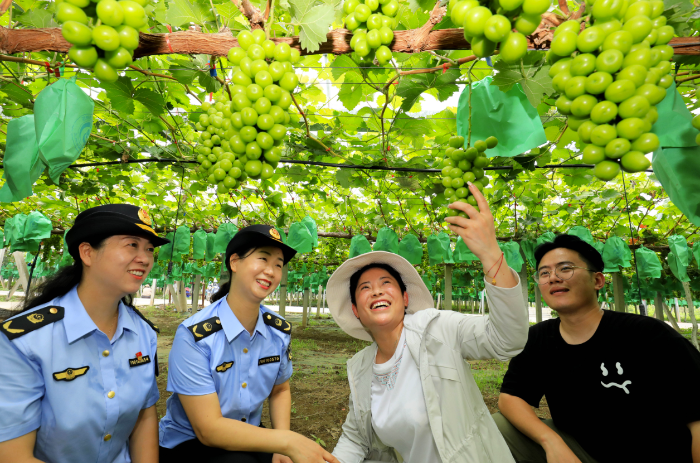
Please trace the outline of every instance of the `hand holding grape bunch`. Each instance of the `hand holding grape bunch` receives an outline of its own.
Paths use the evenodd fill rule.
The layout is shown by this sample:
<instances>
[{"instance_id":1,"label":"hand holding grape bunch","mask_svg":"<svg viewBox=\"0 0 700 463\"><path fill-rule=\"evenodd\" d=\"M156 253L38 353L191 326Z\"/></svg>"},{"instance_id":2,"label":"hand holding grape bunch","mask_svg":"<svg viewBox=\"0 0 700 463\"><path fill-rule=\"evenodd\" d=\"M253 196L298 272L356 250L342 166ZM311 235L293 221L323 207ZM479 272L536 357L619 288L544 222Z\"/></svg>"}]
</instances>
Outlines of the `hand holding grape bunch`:
<instances>
[{"instance_id":1,"label":"hand holding grape bunch","mask_svg":"<svg viewBox=\"0 0 700 463\"><path fill-rule=\"evenodd\" d=\"M145 9L151 0L98 0L65 0L56 6L56 20L62 24L62 35L72 46L68 53L69 58L82 68L93 69L96 77L102 81L113 82L118 79L117 71L125 68L132 63L134 50L139 46L139 30L148 24L148 18Z\"/></svg>"},{"instance_id":2,"label":"hand holding grape bunch","mask_svg":"<svg viewBox=\"0 0 700 463\"><path fill-rule=\"evenodd\" d=\"M444 196L449 203L460 201L466 202L477 208L477 201L469 192L467 185L470 181L480 192L488 185L489 180L484 174L484 168L488 166L490 162L485 154L485 150L496 147L499 141L493 135L485 140L478 140L470 147L464 148L464 137L460 136L450 137L449 146L446 150L446 156L442 162L442 178L441 183L445 187ZM458 215L460 211L451 208L447 215Z\"/></svg>"},{"instance_id":3,"label":"hand holding grape bunch","mask_svg":"<svg viewBox=\"0 0 700 463\"><path fill-rule=\"evenodd\" d=\"M292 103L291 94L299 83L291 63L299 60L300 53L285 43L275 43L267 39L264 30L250 31L241 31L237 37L240 48L231 48L228 53L228 60L234 67L232 74L231 100L228 104L225 92L218 93L216 104L202 103L202 109L206 114L201 114L195 126L200 132L197 161L201 164L197 170L200 178L206 178L212 184L216 184L218 193L224 193L242 183L249 177L255 179L268 179L272 176L282 154L281 148L291 117L287 110Z\"/></svg>"}]
</instances>

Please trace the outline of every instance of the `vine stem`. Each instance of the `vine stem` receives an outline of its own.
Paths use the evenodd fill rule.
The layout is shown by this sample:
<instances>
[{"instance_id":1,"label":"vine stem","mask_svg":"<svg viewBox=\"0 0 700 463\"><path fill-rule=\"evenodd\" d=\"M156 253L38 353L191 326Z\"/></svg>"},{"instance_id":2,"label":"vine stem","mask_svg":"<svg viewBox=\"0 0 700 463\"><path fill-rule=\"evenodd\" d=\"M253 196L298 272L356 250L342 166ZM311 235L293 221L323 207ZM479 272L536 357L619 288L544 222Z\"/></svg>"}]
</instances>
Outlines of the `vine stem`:
<instances>
[{"instance_id":1,"label":"vine stem","mask_svg":"<svg viewBox=\"0 0 700 463\"><path fill-rule=\"evenodd\" d=\"M468 128L467 147L469 148L471 145L472 120L472 88L473 84L472 75L472 70L479 61L478 59L475 59L472 64L469 68L468 74L469 88L469 94L468 117Z\"/></svg>"}]
</instances>

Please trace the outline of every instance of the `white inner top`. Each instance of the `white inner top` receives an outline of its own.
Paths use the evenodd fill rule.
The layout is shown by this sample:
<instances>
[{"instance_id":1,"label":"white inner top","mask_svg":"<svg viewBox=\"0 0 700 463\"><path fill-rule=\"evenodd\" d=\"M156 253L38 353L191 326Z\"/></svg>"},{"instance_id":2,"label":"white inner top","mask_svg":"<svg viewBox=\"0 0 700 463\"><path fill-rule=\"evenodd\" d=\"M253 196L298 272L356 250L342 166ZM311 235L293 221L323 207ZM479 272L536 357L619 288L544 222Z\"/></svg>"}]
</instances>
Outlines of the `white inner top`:
<instances>
[{"instance_id":1,"label":"white inner top","mask_svg":"<svg viewBox=\"0 0 700 463\"><path fill-rule=\"evenodd\" d=\"M401 336L395 352L391 359L386 363L373 365L373 377L371 389L371 412L373 429L384 444L394 448L401 456L406 463L426 463L441 462L435 442L431 431L418 368L406 346L404 329Z\"/></svg>"}]
</instances>

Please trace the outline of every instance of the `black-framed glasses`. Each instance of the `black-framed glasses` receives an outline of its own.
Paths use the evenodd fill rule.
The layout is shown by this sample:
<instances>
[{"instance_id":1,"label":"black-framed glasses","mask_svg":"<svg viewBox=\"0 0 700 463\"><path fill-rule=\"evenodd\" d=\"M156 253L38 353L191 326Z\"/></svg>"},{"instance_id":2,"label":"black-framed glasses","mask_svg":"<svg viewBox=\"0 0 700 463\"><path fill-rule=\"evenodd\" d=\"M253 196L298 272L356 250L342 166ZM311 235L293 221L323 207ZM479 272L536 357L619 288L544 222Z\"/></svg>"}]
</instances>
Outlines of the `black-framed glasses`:
<instances>
[{"instance_id":1,"label":"black-framed glasses","mask_svg":"<svg viewBox=\"0 0 700 463\"><path fill-rule=\"evenodd\" d=\"M556 276L562 280L566 280L571 279L576 268L596 273L595 271L584 267L575 266L568 263L562 263L555 266L554 273ZM548 267L537 271L533 276L536 283L542 285L550 282L552 271Z\"/></svg>"}]
</instances>

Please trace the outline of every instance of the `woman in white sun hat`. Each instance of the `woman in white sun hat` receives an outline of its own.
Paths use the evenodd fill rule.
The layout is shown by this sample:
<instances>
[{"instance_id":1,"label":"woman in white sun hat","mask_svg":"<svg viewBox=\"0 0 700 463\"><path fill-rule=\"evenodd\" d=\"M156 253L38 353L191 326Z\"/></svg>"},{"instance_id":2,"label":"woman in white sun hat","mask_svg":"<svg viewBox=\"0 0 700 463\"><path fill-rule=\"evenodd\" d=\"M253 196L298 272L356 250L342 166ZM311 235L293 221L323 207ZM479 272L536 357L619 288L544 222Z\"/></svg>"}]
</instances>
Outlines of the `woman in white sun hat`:
<instances>
[{"instance_id":1,"label":"woman in white sun hat","mask_svg":"<svg viewBox=\"0 0 700 463\"><path fill-rule=\"evenodd\" d=\"M465 359L510 359L521 351L527 340L528 316L517 273L504 264L504 256L497 244L493 217L484 196L470 183L470 190L477 199L479 210L463 202L452 203L449 207L466 213L469 218L451 217L447 219L452 230L459 235L484 266L486 292L491 313L487 316L475 316L434 309L431 295L415 269L403 257L387 252L370 252L346 261L334 273L328 283L329 308L335 320L344 331L355 338L375 342L348 361L347 367L351 393L348 415L339 441L332 454L343 463L402 461L409 463L514 462L507 445L488 411Z\"/></svg>"}]
</instances>

